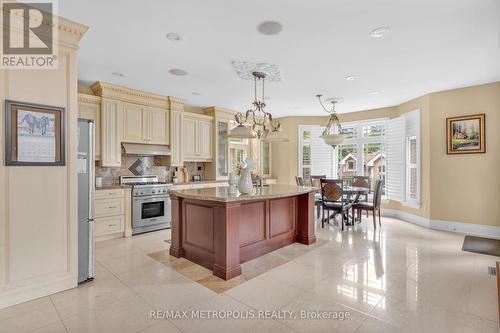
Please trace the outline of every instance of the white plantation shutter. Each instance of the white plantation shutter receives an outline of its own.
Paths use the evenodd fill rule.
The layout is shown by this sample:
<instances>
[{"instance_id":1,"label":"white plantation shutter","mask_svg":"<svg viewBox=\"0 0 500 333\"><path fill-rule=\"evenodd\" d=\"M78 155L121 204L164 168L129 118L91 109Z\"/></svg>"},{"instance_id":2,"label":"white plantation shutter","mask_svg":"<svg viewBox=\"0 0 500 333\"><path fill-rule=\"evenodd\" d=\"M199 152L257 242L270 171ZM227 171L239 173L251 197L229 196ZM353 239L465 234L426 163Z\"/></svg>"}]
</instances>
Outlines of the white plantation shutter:
<instances>
[{"instance_id":1,"label":"white plantation shutter","mask_svg":"<svg viewBox=\"0 0 500 333\"><path fill-rule=\"evenodd\" d=\"M407 143L406 146L406 194L405 192L406 201L411 201L417 204L420 204L420 110L416 110L405 114L406 132Z\"/></svg>"},{"instance_id":2,"label":"white plantation shutter","mask_svg":"<svg viewBox=\"0 0 500 333\"><path fill-rule=\"evenodd\" d=\"M387 124L386 137L386 188L387 196L390 200L394 200L402 202L405 201L405 187L406 181L405 177L406 161L406 125L405 116L400 117L388 120Z\"/></svg>"},{"instance_id":3,"label":"white plantation shutter","mask_svg":"<svg viewBox=\"0 0 500 333\"><path fill-rule=\"evenodd\" d=\"M336 178L336 173L334 159L334 151L332 147L324 143L324 140L319 137L323 134L324 128L320 126L311 126L311 175L325 175L329 178Z\"/></svg>"}]
</instances>

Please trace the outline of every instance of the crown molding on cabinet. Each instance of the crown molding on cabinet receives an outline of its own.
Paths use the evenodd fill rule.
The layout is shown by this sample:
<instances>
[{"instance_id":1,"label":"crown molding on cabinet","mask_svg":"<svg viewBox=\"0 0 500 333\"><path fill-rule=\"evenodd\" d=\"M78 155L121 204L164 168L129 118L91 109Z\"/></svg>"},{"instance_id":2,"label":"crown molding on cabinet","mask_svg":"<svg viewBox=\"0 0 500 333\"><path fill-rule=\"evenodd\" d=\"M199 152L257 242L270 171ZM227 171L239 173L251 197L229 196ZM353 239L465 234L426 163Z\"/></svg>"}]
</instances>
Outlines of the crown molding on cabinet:
<instances>
[{"instance_id":1,"label":"crown molding on cabinet","mask_svg":"<svg viewBox=\"0 0 500 333\"><path fill-rule=\"evenodd\" d=\"M91 90L98 96L114 99L150 106L162 108L168 108L173 104L178 104L182 107L184 103L184 100L177 98L168 96L164 96L151 93L129 88L122 86L98 81L90 86Z\"/></svg>"},{"instance_id":2,"label":"crown molding on cabinet","mask_svg":"<svg viewBox=\"0 0 500 333\"><path fill-rule=\"evenodd\" d=\"M203 109L203 112L208 115L222 119L233 120L235 115L237 112L226 108L220 107L212 106Z\"/></svg>"},{"instance_id":3,"label":"crown molding on cabinet","mask_svg":"<svg viewBox=\"0 0 500 333\"><path fill-rule=\"evenodd\" d=\"M78 102L83 103L97 104L100 105L101 101L101 97L87 94L82 93L78 93Z\"/></svg>"}]
</instances>

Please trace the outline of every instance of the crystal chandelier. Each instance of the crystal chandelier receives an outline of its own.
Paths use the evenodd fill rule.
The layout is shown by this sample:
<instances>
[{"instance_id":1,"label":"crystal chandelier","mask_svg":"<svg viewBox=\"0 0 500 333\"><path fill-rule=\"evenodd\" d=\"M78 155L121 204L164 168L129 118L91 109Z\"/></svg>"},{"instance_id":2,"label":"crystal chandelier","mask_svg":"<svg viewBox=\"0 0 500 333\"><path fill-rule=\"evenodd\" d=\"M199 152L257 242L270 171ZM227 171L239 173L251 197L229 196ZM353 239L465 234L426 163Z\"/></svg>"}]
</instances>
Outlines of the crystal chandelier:
<instances>
[{"instance_id":1,"label":"crystal chandelier","mask_svg":"<svg viewBox=\"0 0 500 333\"><path fill-rule=\"evenodd\" d=\"M321 136L325 143L335 148L336 146L340 144L344 141L344 137L341 125L335 109L336 103L342 102L342 98L334 98L330 101L332 105L331 110L326 108L322 100L322 95L315 95L318 99L320 104L325 111L330 114L330 117L327 125Z\"/></svg>"},{"instance_id":2,"label":"crystal chandelier","mask_svg":"<svg viewBox=\"0 0 500 333\"><path fill-rule=\"evenodd\" d=\"M246 110L245 114L240 112L235 115L235 120L238 126L231 130L228 136L232 138L256 138L261 139L267 142L285 142L289 140L281 135L281 126L278 120L274 119L270 113L264 110L266 105L264 101L265 95L264 83L267 74L260 72L253 71L252 74L254 78L254 96L253 109ZM258 91L257 87L259 82L262 82L262 95L260 100L258 97ZM243 125L249 121L252 122L251 129Z\"/></svg>"}]
</instances>

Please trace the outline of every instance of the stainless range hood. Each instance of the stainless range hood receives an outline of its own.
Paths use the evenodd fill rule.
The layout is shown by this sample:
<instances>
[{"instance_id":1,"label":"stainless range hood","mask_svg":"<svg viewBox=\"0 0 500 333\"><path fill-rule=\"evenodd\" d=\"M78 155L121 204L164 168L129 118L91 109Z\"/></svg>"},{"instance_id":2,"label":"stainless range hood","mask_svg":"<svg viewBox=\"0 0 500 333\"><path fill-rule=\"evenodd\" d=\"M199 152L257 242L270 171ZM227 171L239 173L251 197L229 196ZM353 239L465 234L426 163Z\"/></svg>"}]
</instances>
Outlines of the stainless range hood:
<instances>
[{"instance_id":1,"label":"stainless range hood","mask_svg":"<svg viewBox=\"0 0 500 333\"><path fill-rule=\"evenodd\" d=\"M145 144L127 143L121 143L124 149L126 154L144 156L148 156L157 155L164 156L171 155L171 151L169 147L164 145Z\"/></svg>"}]
</instances>

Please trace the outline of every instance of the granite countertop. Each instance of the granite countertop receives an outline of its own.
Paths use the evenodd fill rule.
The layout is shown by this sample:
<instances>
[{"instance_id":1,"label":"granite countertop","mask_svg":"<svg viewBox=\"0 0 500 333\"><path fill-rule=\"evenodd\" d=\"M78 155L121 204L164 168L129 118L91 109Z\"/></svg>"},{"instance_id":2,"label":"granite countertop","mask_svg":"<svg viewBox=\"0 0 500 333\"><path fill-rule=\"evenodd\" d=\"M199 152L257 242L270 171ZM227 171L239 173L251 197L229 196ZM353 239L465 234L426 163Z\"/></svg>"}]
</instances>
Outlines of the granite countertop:
<instances>
[{"instance_id":1,"label":"granite countertop","mask_svg":"<svg viewBox=\"0 0 500 333\"><path fill-rule=\"evenodd\" d=\"M185 185L202 184L219 183L229 182L226 180L203 180L201 181L197 181L181 182L173 183L171 184L175 186L178 185Z\"/></svg>"},{"instance_id":2,"label":"granite countertop","mask_svg":"<svg viewBox=\"0 0 500 333\"><path fill-rule=\"evenodd\" d=\"M171 195L188 199L223 202L233 202L249 200L269 199L293 196L317 191L313 188L304 186L280 185L272 185L261 188L253 188L253 192L249 194L242 194L237 191L234 193L229 193L229 187L207 188L183 190L175 190L171 191Z\"/></svg>"}]
</instances>

